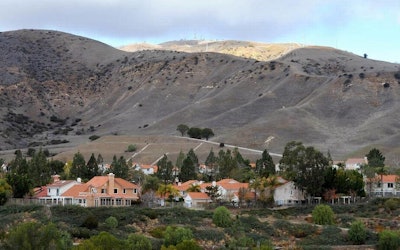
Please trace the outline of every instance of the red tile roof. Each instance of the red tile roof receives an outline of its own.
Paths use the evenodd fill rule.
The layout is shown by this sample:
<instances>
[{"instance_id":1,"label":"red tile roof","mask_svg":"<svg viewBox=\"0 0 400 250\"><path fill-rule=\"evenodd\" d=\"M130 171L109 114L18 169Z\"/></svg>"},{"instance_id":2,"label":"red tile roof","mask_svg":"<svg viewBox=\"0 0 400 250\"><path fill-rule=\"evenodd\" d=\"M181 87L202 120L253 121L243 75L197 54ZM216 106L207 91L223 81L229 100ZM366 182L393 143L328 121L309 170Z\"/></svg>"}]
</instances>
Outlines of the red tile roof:
<instances>
[{"instance_id":1,"label":"red tile roof","mask_svg":"<svg viewBox=\"0 0 400 250\"><path fill-rule=\"evenodd\" d=\"M206 193L198 192L188 192L187 195L194 200L208 200L210 199L208 195Z\"/></svg>"}]
</instances>

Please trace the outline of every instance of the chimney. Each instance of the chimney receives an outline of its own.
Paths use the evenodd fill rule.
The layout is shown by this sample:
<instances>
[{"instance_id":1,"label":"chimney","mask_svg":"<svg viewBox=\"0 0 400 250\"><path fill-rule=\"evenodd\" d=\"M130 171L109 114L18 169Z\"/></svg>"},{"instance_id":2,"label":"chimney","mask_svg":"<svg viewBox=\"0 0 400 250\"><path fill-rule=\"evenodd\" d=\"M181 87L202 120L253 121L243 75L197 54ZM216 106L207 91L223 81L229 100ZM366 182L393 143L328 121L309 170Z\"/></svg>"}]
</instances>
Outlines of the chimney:
<instances>
[{"instance_id":1,"label":"chimney","mask_svg":"<svg viewBox=\"0 0 400 250\"><path fill-rule=\"evenodd\" d=\"M108 176L108 194L113 194L114 192L114 176L116 176L112 173L109 173Z\"/></svg>"},{"instance_id":2,"label":"chimney","mask_svg":"<svg viewBox=\"0 0 400 250\"><path fill-rule=\"evenodd\" d=\"M53 180L53 183L55 183L59 181L60 181L60 176L58 175L53 175L51 176Z\"/></svg>"}]
</instances>

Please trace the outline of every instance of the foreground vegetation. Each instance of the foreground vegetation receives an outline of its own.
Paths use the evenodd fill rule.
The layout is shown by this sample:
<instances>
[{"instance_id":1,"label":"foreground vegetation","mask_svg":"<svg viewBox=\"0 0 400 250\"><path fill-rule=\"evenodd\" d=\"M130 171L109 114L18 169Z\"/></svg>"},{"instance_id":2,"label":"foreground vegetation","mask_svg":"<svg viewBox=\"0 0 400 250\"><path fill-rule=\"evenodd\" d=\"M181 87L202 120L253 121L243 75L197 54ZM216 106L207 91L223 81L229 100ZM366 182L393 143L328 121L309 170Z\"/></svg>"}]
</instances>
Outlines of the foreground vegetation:
<instances>
[{"instance_id":1,"label":"foreground vegetation","mask_svg":"<svg viewBox=\"0 0 400 250\"><path fill-rule=\"evenodd\" d=\"M314 222L322 219L313 217L318 215L319 206L309 206L293 207L276 210L272 209L227 209L223 207L198 211L180 207L156 209L143 208L139 206L115 208L84 208L76 206L57 206L51 207L35 205L16 205L8 204L0 207L0 249L36 249L35 246L41 246L41 249L229 249L270 249L277 247L296 249L330 249L336 246L357 247L364 245L380 249L395 249L400 246L400 235L397 229L399 224L392 218L400 215L400 199L391 199L376 199L349 205L322 205L324 209L329 209L333 211L334 220L320 225Z\"/></svg>"}]
</instances>

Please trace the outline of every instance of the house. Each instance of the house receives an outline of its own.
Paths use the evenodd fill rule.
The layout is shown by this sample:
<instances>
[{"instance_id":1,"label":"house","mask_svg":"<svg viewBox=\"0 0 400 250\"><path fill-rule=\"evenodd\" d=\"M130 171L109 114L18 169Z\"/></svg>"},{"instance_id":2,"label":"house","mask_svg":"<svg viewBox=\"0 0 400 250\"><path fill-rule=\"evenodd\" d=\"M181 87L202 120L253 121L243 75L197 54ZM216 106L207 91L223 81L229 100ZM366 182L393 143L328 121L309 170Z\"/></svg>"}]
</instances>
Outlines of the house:
<instances>
[{"instance_id":1,"label":"house","mask_svg":"<svg viewBox=\"0 0 400 250\"><path fill-rule=\"evenodd\" d=\"M238 193L240 188L244 188L247 189L249 188L249 184L247 183L242 183L237 181L233 179L223 179L215 183L219 188L220 199L223 200L231 202L234 197L235 193Z\"/></svg>"},{"instance_id":2,"label":"house","mask_svg":"<svg viewBox=\"0 0 400 250\"><path fill-rule=\"evenodd\" d=\"M400 177L397 175L377 175L376 177L371 180L372 186L371 190L371 195L375 196L386 197L390 197L395 196L400 197Z\"/></svg>"},{"instance_id":3,"label":"house","mask_svg":"<svg viewBox=\"0 0 400 250\"><path fill-rule=\"evenodd\" d=\"M366 157L363 158L350 158L346 160L345 165L345 169L348 170L360 170L361 166L369 163Z\"/></svg>"},{"instance_id":4,"label":"house","mask_svg":"<svg viewBox=\"0 0 400 250\"><path fill-rule=\"evenodd\" d=\"M174 189L175 188L179 191L180 197L185 197L186 194L188 189L193 186L198 185L200 185L202 182L195 180L190 180L183 183L179 182L178 182L174 185Z\"/></svg>"},{"instance_id":5,"label":"house","mask_svg":"<svg viewBox=\"0 0 400 250\"><path fill-rule=\"evenodd\" d=\"M212 201L209 196L205 193L201 192L189 192L185 195L184 200L184 206L188 208L199 208L203 207L212 202Z\"/></svg>"},{"instance_id":6,"label":"house","mask_svg":"<svg viewBox=\"0 0 400 250\"><path fill-rule=\"evenodd\" d=\"M274 201L276 205L291 205L298 204L302 203L305 199L305 197L304 192L297 188L294 183L293 181L288 181L280 177L278 177L278 184L275 188L273 192Z\"/></svg>"},{"instance_id":7,"label":"house","mask_svg":"<svg viewBox=\"0 0 400 250\"><path fill-rule=\"evenodd\" d=\"M144 174L148 175L155 174L157 171L158 167L153 165L136 164L135 163L134 168L135 170L139 170L143 171Z\"/></svg>"},{"instance_id":8,"label":"house","mask_svg":"<svg viewBox=\"0 0 400 250\"><path fill-rule=\"evenodd\" d=\"M37 188L33 197L39 199L39 202L43 204L56 205L64 205L71 204L61 195L65 192L72 187L77 184L80 184L80 179L74 180L60 180L60 176L58 175L54 175L52 176L53 182L43 187Z\"/></svg>"},{"instance_id":9,"label":"house","mask_svg":"<svg viewBox=\"0 0 400 250\"><path fill-rule=\"evenodd\" d=\"M115 178L114 174L111 173L106 176L96 176L86 183L76 182L63 192L60 187L58 195L54 196L50 196L58 193L56 191L48 190L57 188L54 183L46 186L48 195L45 197L39 197L39 199L44 201L47 205L51 200L50 204L55 205L65 205L69 204L74 205L80 205L86 207L113 206L130 206L134 202L138 200L138 186L130 182L120 178Z\"/></svg>"}]
</instances>

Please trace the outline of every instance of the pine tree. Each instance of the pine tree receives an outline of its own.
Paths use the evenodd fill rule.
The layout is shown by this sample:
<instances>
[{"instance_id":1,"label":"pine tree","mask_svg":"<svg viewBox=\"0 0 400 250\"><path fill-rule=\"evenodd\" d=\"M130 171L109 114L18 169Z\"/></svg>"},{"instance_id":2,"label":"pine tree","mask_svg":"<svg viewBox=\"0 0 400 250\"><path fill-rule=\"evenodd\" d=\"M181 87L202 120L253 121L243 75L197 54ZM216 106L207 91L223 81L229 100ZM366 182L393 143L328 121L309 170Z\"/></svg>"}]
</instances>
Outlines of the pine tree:
<instances>
[{"instance_id":1,"label":"pine tree","mask_svg":"<svg viewBox=\"0 0 400 250\"><path fill-rule=\"evenodd\" d=\"M92 154L88 162L87 163L87 174L84 178L88 179L89 180L93 178L95 176L99 175L99 168L98 163L93 153Z\"/></svg>"}]
</instances>

